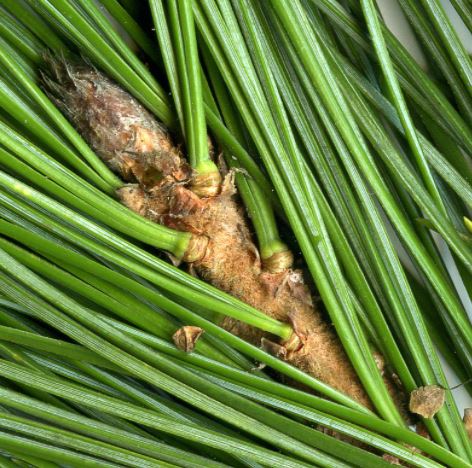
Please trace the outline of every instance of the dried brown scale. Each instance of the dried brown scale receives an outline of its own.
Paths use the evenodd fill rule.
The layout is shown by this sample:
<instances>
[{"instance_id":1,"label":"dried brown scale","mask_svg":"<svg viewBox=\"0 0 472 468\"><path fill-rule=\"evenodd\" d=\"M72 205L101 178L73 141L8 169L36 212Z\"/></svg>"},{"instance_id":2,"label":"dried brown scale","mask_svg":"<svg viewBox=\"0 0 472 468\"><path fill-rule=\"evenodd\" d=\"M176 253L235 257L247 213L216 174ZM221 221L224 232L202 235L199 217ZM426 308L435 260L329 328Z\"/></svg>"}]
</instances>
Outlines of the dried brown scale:
<instances>
[{"instance_id":1,"label":"dried brown scale","mask_svg":"<svg viewBox=\"0 0 472 468\"><path fill-rule=\"evenodd\" d=\"M219 172L209 172L211 173L197 174L193 175L191 185L190 187L193 193L194 193L200 197L204 198L217 196L219 192L221 185L221 177Z\"/></svg>"},{"instance_id":2,"label":"dried brown scale","mask_svg":"<svg viewBox=\"0 0 472 468\"><path fill-rule=\"evenodd\" d=\"M412 413L418 414L425 418L431 419L443 406L445 402L445 390L441 387L437 385L429 385L420 387L412 391L410 395L409 408Z\"/></svg>"},{"instance_id":3,"label":"dried brown scale","mask_svg":"<svg viewBox=\"0 0 472 468\"><path fill-rule=\"evenodd\" d=\"M472 443L472 408L465 408L464 411L463 421L469 438Z\"/></svg>"},{"instance_id":4,"label":"dried brown scale","mask_svg":"<svg viewBox=\"0 0 472 468\"><path fill-rule=\"evenodd\" d=\"M291 251L286 250L286 251L277 252L267 258L263 259L263 266L264 270L273 273L277 273L282 272L292 267L293 263L293 255Z\"/></svg>"},{"instance_id":5,"label":"dried brown scale","mask_svg":"<svg viewBox=\"0 0 472 468\"><path fill-rule=\"evenodd\" d=\"M173 145L167 133L143 107L116 85L98 72L90 68L53 64L54 82L45 81L52 95L78 130L105 161L130 184L119 190L118 194L122 201L134 211L156 222L193 234L193 242L186 256L186 261L192 261L192 268L201 278L278 320L291 323L296 333L289 342L276 344L276 338L231 318L224 318L222 325L235 334L259 346L263 338L290 363L348 395L367 406L371 405L331 325L327 324L314 306L301 272L287 267L292 261L291 253L280 255L267 269L262 265L257 249L253 243L244 211L235 200L235 189L231 173L226 176L217 193L205 192L205 187L214 185L192 179L192 174L178 147ZM200 198L195 192L195 181L200 195L213 195Z\"/></svg>"},{"instance_id":6,"label":"dried brown scale","mask_svg":"<svg viewBox=\"0 0 472 468\"><path fill-rule=\"evenodd\" d=\"M195 348L196 344L198 340L204 332L202 328L194 326L183 326L176 331L173 335L172 338L177 348L187 353L191 353Z\"/></svg>"}]
</instances>

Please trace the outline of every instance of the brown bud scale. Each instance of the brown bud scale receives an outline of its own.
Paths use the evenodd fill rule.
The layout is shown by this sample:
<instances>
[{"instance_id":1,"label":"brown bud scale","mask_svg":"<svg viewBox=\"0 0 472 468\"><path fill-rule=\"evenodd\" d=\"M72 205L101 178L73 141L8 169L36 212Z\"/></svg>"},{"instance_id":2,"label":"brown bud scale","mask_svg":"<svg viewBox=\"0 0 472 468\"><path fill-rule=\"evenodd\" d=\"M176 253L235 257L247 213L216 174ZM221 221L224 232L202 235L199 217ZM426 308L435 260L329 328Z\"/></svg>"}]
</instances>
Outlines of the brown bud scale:
<instances>
[{"instance_id":1,"label":"brown bud scale","mask_svg":"<svg viewBox=\"0 0 472 468\"><path fill-rule=\"evenodd\" d=\"M191 353L195 348L197 342L200 337L204 331L202 328L194 326L183 326L175 332L172 338L177 348L187 353Z\"/></svg>"},{"instance_id":2,"label":"brown bud scale","mask_svg":"<svg viewBox=\"0 0 472 468\"><path fill-rule=\"evenodd\" d=\"M437 385L430 385L426 386L420 387L411 392L409 406L410 411L425 418L431 418L443 407L445 400L445 390L441 387Z\"/></svg>"},{"instance_id":3,"label":"brown bud scale","mask_svg":"<svg viewBox=\"0 0 472 468\"><path fill-rule=\"evenodd\" d=\"M472 443L472 408L465 408L464 413L463 421L469 438Z\"/></svg>"}]
</instances>

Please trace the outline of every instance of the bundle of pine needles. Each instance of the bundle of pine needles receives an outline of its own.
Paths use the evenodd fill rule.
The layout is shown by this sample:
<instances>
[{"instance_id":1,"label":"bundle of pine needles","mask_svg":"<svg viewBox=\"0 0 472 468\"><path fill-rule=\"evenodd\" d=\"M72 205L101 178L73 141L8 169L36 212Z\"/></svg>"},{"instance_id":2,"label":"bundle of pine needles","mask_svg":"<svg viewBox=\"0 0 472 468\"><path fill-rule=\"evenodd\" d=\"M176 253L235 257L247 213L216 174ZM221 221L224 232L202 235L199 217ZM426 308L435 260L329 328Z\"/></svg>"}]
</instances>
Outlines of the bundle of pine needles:
<instances>
[{"instance_id":1,"label":"bundle of pine needles","mask_svg":"<svg viewBox=\"0 0 472 468\"><path fill-rule=\"evenodd\" d=\"M421 467L472 466L472 409L460 410L444 371L445 362L463 384L460 390L470 398L472 373L471 277L472 135L472 61L440 0L397 0L425 55L423 68L390 31L375 0L47 0L0 0L0 466L48 467L165 466L381 467L396 464ZM451 5L470 40L472 8L466 0L453 0Z\"/></svg>"}]
</instances>

